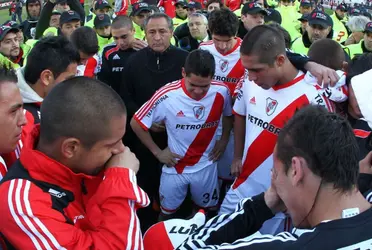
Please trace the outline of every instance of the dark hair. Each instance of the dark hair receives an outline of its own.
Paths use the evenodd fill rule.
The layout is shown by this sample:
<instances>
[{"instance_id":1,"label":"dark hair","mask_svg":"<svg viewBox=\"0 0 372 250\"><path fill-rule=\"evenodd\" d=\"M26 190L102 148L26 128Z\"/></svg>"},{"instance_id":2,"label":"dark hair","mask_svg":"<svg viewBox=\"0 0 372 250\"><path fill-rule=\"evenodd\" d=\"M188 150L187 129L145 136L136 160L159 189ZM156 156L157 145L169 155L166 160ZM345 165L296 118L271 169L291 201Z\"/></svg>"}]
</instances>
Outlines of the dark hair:
<instances>
[{"instance_id":1,"label":"dark hair","mask_svg":"<svg viewBox=\"0 0 372 250\"><path fill-rule=\"evenodd\" d=\"M221 8L223 9L213 11L209 14L208 23L208 27L211 34L222 36L235 37L238 31L239 25L239 20L238 18L233 12L226 8Z\"/></svg>"},{"instance_id":2,"label":"dark hair","mask_svg":"<svg viewBox=\"0 0 372 250\"><path fill-rule=\"evenodd\" d=\"M47 145L55 142L58 138L65 137L73 137L79 139L86 148L90 148L99 141L105 138L110 133L108 130L112 117L118 117L126 114L126 108L120 96L111 88L102 82L86 77L74 77L58 84L51 91L43 101L41 108L42 115L40 125L40 141Z\"/></svg>"},{"instance_id":3,"label":"dark hair","mask_svg":"<svg viewBox=\"0 0 372 250\"><path fill-rule=\"evenodd\" d=\"M268 26L273 28L282 33L283 36L285 41L285 47L288 49L292 48L291 47L291 42L292 40L289 32L285 29L278 23L274 22L267 24Z\"/></svg>"},{"instance_id":4,"label":"dark hair","mask_svg":"<svg viewBox=\"0 0 372 250\"><path fill-rule=\"evenodd\" d=\"M185 70L186 75L189 76L192 74L203 77L212 77L215 73L215 61L213 56L209 51L205 50L194 50L187 56L184 68Z\"/></svg>"},{"instance_id":5,"label":"dark hair","mask_svg":"<svg viewBox=\"0 0 372 250\"><path fill-rule=\"evenodd\" d=\"M343 66L343 62L345 61L345 55L344 51L338 42L331 39L321 39L314 42L310 47L308 53L310 60L322 65L330 68L336 70L341 70Z\"/></svg>"},{"instance_id":6,"label":"dark hair","mask_svg":"<svg viewBox=\"0 0 372 250\"><path fill-rule=\"evenodd\" d=\"M130 17L122 15L116 16L113 20L111 27L113 29L119 29L125 27L130 27L128 28L133 29L133 23Z\"/></svg>"},{"instance_id":7,"label":"dark hair","mask_svg":"<svg viewBox=\"0 0 372 250\"><path fill-rule=\"evenodd\" d=\"M309 105L296 113L283 128L279 134L276 147L277 151L277 158L284 164L286 173L290 167L293 157L297 156L305 159L311 172L320 177L324 183L333 184L334 188L344 192L352 190L357 183L359 171L359 148L352 129L349 123L346 119L335 113L331 113L322 107Z\"/></svg>"},{"instance_id":8,"label":"dark hair","mask_svg":"<svg viewBox=\"0 0 372 250\"><path fill-rule=\"evenodd\" d=\"M241 54L246 55L255 55L259 56L259 62L266 64L273 65L278 55L283 54L285 55L285 41L282 33L276 29L266 25L259 25L250 30L245 36L242 42L240 50Z\"/></svg>"},{"instance_id":9,"label":"dark hair","mask_svg":"<svg viewBox=\"0 0 372 250\"><path fill-rule=\"evenodd\" d=\"M346 80L347 85L350 85L351 81L351 79L355 76L363 73L371 69L372 67L372 54L370 53L366 53L359 55L355 56L352 60L348 65L348 70Z\"/></svg>"},{"instance_id":10,"label":"dark hair","mask_svg":"<svg viewBox=\"0 0 372 250\"><path fill-rule=\"evenodd\" d=\"M0 84L4 82L12 82L17 83L18 81L14 68L13 70L10 65L2 64L0 64Z\"/></svg>"},{"instance_id":11,"label":"dark hair","mask_svg":"<svg viewBox=\"0 0 372 250\"><path fill-rule=\"evenodd\" d=\"M86 26L82 26L75 30L71 35L70 40L77 50L84 53L88 55L93 55L97 53L99 49L98 41L96 33L92 28Z\"/></svg>"},{"instance_id":12,"label":"dark hair","mask_svg":"<svg viewBox=\"0 0 372 250\"><path fill-rule=\"evenodd\" d=\"M156 19L163 18L167 21L168 27L171 30L173 30L173 20L166 14L162 12L159 12L155 13L149 16L145 19L144 24L145 30L147 26L147 25L151 19Z\"/></svg>"},{"instance_id":13,"label":"dark hair","mask_svg":"<svg viewBox=\"0 0 372 250\"><path fill-rule=\"evenodd\" d=\"M42 72L47 69L53 73L54 78L57 78L61 73L65 72L68 66L72 63L77 63L81 60L78 52L71 42L63 36L51 36L43 38L37 42L30 52L27 58L27 62L25 66L24 72L24 76L27 83L31 84L35 84L38 80Z\"/></svg>"},{"instance_id":14,"label":"dark hair","mask_svg":"<svg viewBox=\"0 0 372 250\"><path fill-rule=\"evenodd\" d=\"M209 5L213 3L218 3L221 9L224 5L223 2L220 0L208 0L205 6L206 9L208 9Z\"/></svg>"}]
</instances>

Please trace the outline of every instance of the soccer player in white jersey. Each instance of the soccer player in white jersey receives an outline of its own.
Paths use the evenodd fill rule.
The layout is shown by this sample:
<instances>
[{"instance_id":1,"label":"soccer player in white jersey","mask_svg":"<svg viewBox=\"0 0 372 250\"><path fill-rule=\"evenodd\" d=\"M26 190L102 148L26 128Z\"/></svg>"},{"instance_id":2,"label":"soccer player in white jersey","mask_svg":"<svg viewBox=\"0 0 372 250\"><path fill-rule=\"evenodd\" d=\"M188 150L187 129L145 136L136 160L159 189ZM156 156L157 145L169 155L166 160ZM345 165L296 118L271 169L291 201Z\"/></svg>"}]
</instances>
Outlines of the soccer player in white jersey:
<instances>
[{"instance_id":1,"label":"soccer player in white jersey","mask_svg":"<svg viewBox=\"0 0 372 250\"><path fill-rule=\"evenodd\" d=\"M240 47L242 40L236 36L239 26L239 20L235 14L228 9L216 10L210 13L208 20L208 28L211 34L212 40L207 42L201 43L199 47L200 49L209 51L214 57L216 65L215 72L212 80L223 83L229 87L230 93L234 93L235 86L244 74L244 68L241 63L240 56ZM221 196L223 197L235 178L230 173L230 169L233 158L233 152L234 146L233 135L231 134L225 151L218 162L218 175L221 186ZM221 137L222 133L221 123L217 131L218 139Z\"/></svg>"},{"instance_id":2,"label":"soccer player in white jersey","mask_svg":"<svg viewBox=\"0 0 372 250\"><path fill-rule=\"evenodd\" d=\"M131 122L132 129L145 146L164 164L161 177L159 190L161 210L159 220L164 220L172 217L184 200L189 188L194 202L197 207L208 208L218 205L219 193L216 162L225 150L232 126L232 113L231 96L228 88L224 83L212 82L212 78L215 72L215 62L213 57L208 51L196 50L188 55L182 73L183 79L168 84L158 90L151 99L142 106L135 114ZM148 131L153 123L165 123L166 130L168 135L168 147L163 150L156 145ZM223 129L221 140L217 141L217 129L222 117Z\"/></svg>"},{"instance_id":3,"label":"soccer player in white jersey","mask_svg":"<svg viewBox=\"0 0 372 250\"><path fill-rule=\"evenodd\" d=\"M223 201L220 213L232 212L235 208L240 199L256 195L268 189L270 185L271 170L273 165L273 152L278 134L285 124L298 109L310 104L326 106L325 101L313 85L304 82L304 73L291 64L286 55L284 38L280 32L265 25L254 27L245 37L240 48L242 64L247 70L247 76L244 81L242 87L238 92L233 111L235 115L234 128L234 159L232 165L232 172L237 178ZM271 220L266 222L261 229L261 233L275 234L279 231L288 230L289 224L284 214L279 214Z\"/></svg>"}]
</instances>

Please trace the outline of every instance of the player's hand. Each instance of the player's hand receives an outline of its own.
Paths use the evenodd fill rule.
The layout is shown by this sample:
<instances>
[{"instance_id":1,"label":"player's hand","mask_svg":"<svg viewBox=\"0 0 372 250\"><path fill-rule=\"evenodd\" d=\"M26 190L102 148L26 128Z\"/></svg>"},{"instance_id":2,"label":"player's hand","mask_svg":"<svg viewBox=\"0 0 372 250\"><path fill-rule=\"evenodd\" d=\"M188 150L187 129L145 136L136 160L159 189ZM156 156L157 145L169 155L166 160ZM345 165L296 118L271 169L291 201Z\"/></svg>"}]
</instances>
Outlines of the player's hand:
<instances>
[{"instance_id":1,"label":"player's hand","mask_svg":"<svg viewBox=\"0 0 372 250\"><path fill-rule=\"evenodd\" d=\"M218 142L217 140L213 149L210 153L209 156L209 160L213 161L214 162L218 160L222 156L226 149L226 147L228 143L228 141L218 140Z\"/></svg>"},{"instance_id":2,"label":"player's hand","mask_svg":"<svg viewBox=\"0 0 372 250\"><path fill-rule=\"evenodd\" d=\"M106 168L114 168L112 167L126 168L130 169L137 173L139 169L139 161L135 155L136 154L132 153L129 147L125 147L124 151L118 154L112 156L108 162L106 164Z\"/></svg>"},{"instance_id":3,"label":"player's hand","mask_svg":"<svg viewBox=\"0 0 372 250\"><path fill-rule=\"evenodd\" d=\"M239 176L242 170L242 159L238 158L234 158L231 166L231 175L237 177Z\"/></svg>"},{"instance_id":4,"label":"player's hand","mask_svg":"<svg viewBox=\"0 0 372 250\"><path fill-rule=\"evenodd\" d=\"M166 148L158 153L159 154L155 155L158 160L162 163L169 167L172 167L177 164L178 160L183 157L180 156L180 155L173 153L170 150L168 146L167 148Z\"/></svg>"},{"instance_id":5,"label":"player's hand","mask_svg":"<svg viewBox=\"0 0 372 250\"><path fill-rule=\"evenodd\" d=\"M305 64L305 69L310 72L313 76L317 78L318 82L318 83L322 88L326 88L329 86L335 86L339 79L339 77L335 70L329 68L314 62L309 62Z\"/></svg>"},{"instance_id":6,"label":"player's hand","mask_svg":"<svg viewBox=\"0 0 372 250\"><path fill-rule=\"evenodd\" d=\"M286 211L286 207L284 203L281 199L277 193L275 185L272 183L271 187L265 192L264 197L266 205L269 207L273 214L275 214L279 212L283 212Z\"/></svg>"},{"instance_id":7,"label":"player's hand","mask_svg":"<svg viewBox=\"0 0 372 250\"><path fill-rule=\"evenodd\" d=\"M368 153L366 157L359 162L359 167L360 173L371 174L372 174L372 151Z\"/></svg>"},{"instance_id":8,"label":"player's hand","mask_svg":"<svg viewBox=\"0 0 372 250\"><path fill-rule=\"evenodd\" d=\"M165 125L163 124L157 123L153 123L150 129L152 132L157 132L155 133L164 132L165 130Z\"/></svg>"},{"instance_id":9,"label":"player's hand","mask_svg":"<svg viewBox=\"0 0 372 250\"><path fill-rule=\"evenodd\" d=\"M131 45L131 47L135 50L140 50L148 46L147 42L142 40L136 39L134 39Z\"/></svg>"}]
</instances>

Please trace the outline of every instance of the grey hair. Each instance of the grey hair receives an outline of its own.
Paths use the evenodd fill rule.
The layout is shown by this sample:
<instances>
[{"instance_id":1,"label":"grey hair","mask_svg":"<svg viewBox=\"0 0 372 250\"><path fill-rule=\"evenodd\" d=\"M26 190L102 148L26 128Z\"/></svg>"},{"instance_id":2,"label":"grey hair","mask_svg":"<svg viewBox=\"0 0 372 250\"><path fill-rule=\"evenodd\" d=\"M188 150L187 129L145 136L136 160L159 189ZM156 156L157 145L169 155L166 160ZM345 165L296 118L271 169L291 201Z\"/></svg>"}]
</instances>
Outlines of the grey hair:
<instances>
[{"instance_id":1,"label":"grey hair","mask_svg":"<svg viewBox=\"0 0 372 250\"><path fill-rule=\"evenodd\" d=\"M165 18L167 22L169 30L173 30L173 20L166 14L161 12L157 12L147 17L144 22L144 27L146 31L146 28L150 20L153 19Z\"/></svg>"},{"instance_id":2,"label":"grey hair","mask_svg":"<svg viewBox=\"0 0 372 250\"><path fill-rule=\"evenodd\" d=\"M191 14L188 18L190 19L191 17L202 18L205 25L208 25L208 21L207 17L203 14L199 13L195 13Z\"/></svg>"},{"instance_id":3,"label":"grey hair","mask_svg":"<svg viewBox=\"0 0 372 250\"><path fill-rule=\"evenodd\" d=\"M352 16L347 23L347 25L351 31L352 32L360 32L364 31L366 24L371 21L366 17L364 16Z\"/></svg>"}]
</instances>

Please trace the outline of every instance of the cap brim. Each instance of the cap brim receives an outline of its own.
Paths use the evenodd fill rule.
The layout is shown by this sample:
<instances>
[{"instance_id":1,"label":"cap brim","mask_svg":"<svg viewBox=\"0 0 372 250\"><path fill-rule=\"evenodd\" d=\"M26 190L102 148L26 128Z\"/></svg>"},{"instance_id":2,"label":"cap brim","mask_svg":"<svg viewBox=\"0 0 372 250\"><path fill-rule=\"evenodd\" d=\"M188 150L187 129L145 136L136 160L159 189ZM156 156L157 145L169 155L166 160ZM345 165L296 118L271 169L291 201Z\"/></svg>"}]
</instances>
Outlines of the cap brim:
<instances>
[{"instance_id":1,"label":"cap brim","mask_svg":"<svg viewBox=\"0 0 372 250\"><path fill-rule=\"evenodd\" d=\"M185 3L176 3L175 6L178 7L176 6L180 5L184 7L187 7L187 4Z\"/></svg>"},{"instance_id":2,"label":"cap brim","mask_svg":"<svg viewBox=\"0 0 372 250\"><path fill-rule=\"evenodd\" d=\"M310 7L313 5L310 3L306 3L304 4L300 4L300 7Z\"/></svg>"},{"instance_id":3,"label":"cap brim","mask_svg":"<svg viewBox=\"0 0 372 250\"><path fill-rule=\"evenodd\" d=\"M13 28L11 28L3 33L3 34L0 35L0 41L2 41L9 32L19 32L20 30L20 29L12 27Z\"/></svg>"},{"instance_id":4,"label":"cap brim","mask_svg":"<svg viewBox=\"0 0 372 250\"><path fill-rule=\"evenodd\" d=\"M60 25L62 26L64 24L68 23L72 21L81 21L81 19L76 17L69 19L63 22L60 21Z\"/></svg>"},{"instance_id":5,"label":"cap brim","mask_svg":"<svg viewBox=\"0 0 372 250\"><path fill-rule=\"evenodd\" d=\"M133 12L132 11L131 16L135 16L141 13L141 12L146 11L151 12L152 9L148 7L144 7L146 8L142 8L136 11L137 12Z\"/></svg>"},{"instance_id":6,"label":"cap brim","mask_svg":"<svg viewBox=\"0 0 372 250\"><path fill-rule=\"evenodd\" d=\"M112 8L109 4L105 4L101 6L98 6L100 7L96 9Z\"/></svg>"},{"instance_id":7,"label":"cap brim","mask_svg":"<svg viewBox=\"0 0 372 250\"><path fill-rule=\"evenodd\" d=\"M332 25L329 25L326 21L320 20L308 20L310 26L311 25L319 25L323 27L323 28L327 28L331 26Z\"/></svg>"},{"instance_id":8,"label":"cap brim","mask_svg":"<svg viewBox=\"0 0 372 250\"><path fill-rule=\"evenodd\" d=\"M264 16L268 16L268 14L266 10L262 9L258 9L254 10L250 10L244 13L245 14L256 14L260 13L264 15Z\"/></svg>"},{"instance_id":9,"label":"cap brim","mask_svg":"<svg viewBox=\"0 0 372 250\"><path fill-rule=\"evenodd\" d=\"M308 21L308 19L306 18L300 18L296 20L300 21Z\"/></svg>"},{"instance_id":10,"label":"cap brim","mask_svg":"<svg viewBox=\"0 0 372 250\"><path fill-rule=\"evenodd\" d=\"M362 32L365 33L372 33L372 28L368 29L366 29Z\"/></svg>"},{"instance_id":11,"label":"cap brim","mask_svg":"<svg viewBox=\"0 0 372 250\"><path fill-rule=\"evenodd\" d=\"M105 23L101 23L99 24L94 26L94 27L99 29L100 28L106 27L107 26L111 26L111 22L103 22Z\"/></svg>"}]
</instances>

